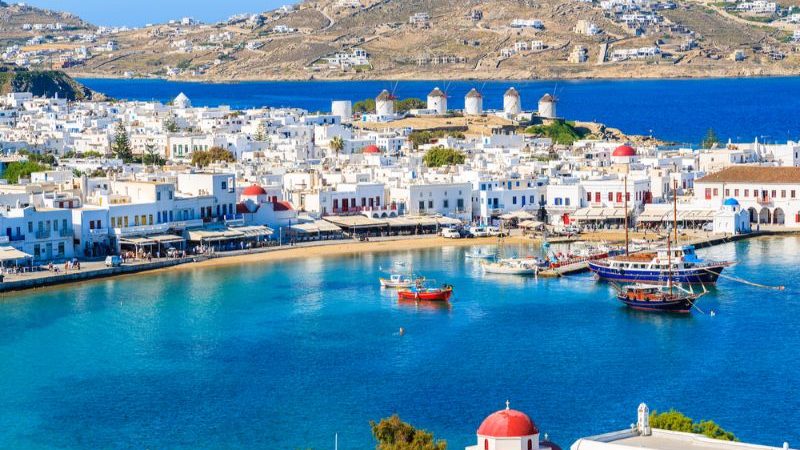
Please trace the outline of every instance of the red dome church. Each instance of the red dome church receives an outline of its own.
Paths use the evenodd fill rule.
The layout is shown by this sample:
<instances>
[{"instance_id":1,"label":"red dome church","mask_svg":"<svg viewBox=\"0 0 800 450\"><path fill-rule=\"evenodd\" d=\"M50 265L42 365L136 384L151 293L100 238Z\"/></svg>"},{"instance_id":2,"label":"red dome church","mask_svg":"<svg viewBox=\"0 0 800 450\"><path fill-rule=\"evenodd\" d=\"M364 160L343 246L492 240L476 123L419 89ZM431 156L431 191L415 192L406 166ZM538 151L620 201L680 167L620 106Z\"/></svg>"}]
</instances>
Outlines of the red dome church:
<instances>
[{"instance_id":1,"label":"red dome church","mask_svg":"<svg viewBox=\"0 0 800 450\"><path fill-rule=\"evenodd\" d=\"M540 442L540 433L538 428L528 415L520 411L510 409L508 400L505 409L495 412L484 419L477 431L477 445L466 447L466 450L536 450L540 449L555 450L561 450L558 446L546 440Z\"/></svg>"}]
</instances>

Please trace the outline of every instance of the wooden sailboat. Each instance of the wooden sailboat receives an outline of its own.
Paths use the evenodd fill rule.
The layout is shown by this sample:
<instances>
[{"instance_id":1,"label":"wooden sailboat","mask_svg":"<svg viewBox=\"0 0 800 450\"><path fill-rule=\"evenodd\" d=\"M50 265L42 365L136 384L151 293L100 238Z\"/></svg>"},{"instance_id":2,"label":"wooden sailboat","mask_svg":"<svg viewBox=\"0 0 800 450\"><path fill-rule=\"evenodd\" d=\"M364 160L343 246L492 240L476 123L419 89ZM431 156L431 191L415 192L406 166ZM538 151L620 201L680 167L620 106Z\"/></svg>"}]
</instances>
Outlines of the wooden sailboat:
<instances>
[{"instance_id":1,"label":"wooden sailboat","mask_svg":"<svg viewBox=\"0 0 800 450\"><path fill-rule=\"evenodd\" d=\"M667 236L667 282L666 286L659 284L651 284L639 283L622 286L614 285L617 290L617 298L626 305L634 309L646 311L689 314L694 306L694 302L702 295L706 294L705 287L702 293L697 294L680 286L676 286L673 280L673 250L671 244L670 232ZM677 219L677 197L676 192L674 196L675 236L677 240L677 229L676 225ZM627 246L627 232L626 234L626 248Z\"/></svg>"}]
</instances>

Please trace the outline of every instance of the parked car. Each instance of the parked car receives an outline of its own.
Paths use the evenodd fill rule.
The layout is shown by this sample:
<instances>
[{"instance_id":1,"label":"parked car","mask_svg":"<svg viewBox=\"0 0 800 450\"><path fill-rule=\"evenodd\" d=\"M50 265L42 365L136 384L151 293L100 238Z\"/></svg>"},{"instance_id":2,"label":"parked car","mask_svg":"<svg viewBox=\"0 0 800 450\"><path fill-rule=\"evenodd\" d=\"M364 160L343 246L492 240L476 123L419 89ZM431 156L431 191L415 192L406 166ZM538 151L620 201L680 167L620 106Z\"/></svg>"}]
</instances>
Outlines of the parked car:
<instances>
[{"instance_id":1,"label":"parked car","mask_svg":"<svg viewBox=\"0 0 800 450\"><path fill-rule=\"evenodd\" d=\"M486 237L490 236L489 232L488 232L487 228L480 226L475 226L470 228L470 233L475 237Z\"/></svg>"},{"instance_id":2,"label":"parked car","mask_svg":"<svg viewBox=\"0 0 800 450\"><path fill-rule=\"evenodd\" d=\"M458 239L462 237L461 234L458 229L454 228L444 228L441 233L442 237L447 238L454 239Z\"/></svg>"},{"instance_id":3,"label":"parked car","mask_svg":"<svg viewBox=\"0 0 800 450\"><path fill-rule=\"evenodd\" d=\"M503 236L505 235L502 230L498 227L493 226L489 226L485 228L487 229L486 230L490 236Z\"/></svg>"},{"instance_id":4,"label":"parked car","mask_svg":"<svg viewBox=\"0 0 800 450\"><path fill-rule=\"evenodd\" d=\"M111 256L107 256L105 260L105 263L106 267L120 267L122 264L122 258L118 255L113 255Z\"/></svg>"},{"instance_id":5,"label":"parked car","mask_svg":"<svg viewBox=\"0 0 800 450\"><path fill-rule=\"evenodd\" d=\"M581 232L581 228L575 225L569 225L564 228L564 232L566 233L573 234L578 234Z\"/></svg>"}]
</instances>

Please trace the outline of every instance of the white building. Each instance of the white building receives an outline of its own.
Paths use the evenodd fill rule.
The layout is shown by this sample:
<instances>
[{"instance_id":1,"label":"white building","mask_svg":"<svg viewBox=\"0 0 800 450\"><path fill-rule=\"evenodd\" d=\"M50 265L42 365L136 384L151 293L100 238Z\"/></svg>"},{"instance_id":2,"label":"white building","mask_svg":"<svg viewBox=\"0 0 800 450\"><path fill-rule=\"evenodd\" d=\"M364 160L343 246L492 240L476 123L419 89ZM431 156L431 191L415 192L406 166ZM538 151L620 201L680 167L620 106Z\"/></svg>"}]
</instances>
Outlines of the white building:
<instances>
[{"instance_id":1,"label":"white building","mask_svg":"<svg viewBox=\"0 0 800 450\"><path fill-rule=\"evenodd\" d=\"M467 115L483 115L483 98L481 94L473 87L465 96L465 102L464 113Z\"/></svg>"},{"instance_id":2,"label":"white building","mask_svg":"<svg viewBox=\"0 0 800 450\"><path fill-rule=\"evenodd\" d=\"M738 202L743 210L748 211L751 223L778 225L790 227L800 227L800 168L794 167L732 166L694 181L694 200L695 204L715 209L721 209L725 200L732 198Z\"/></svg>"},{"instance_id":3,"label":"white building","mask_svg":"<svg viewBox=\"0 0 800 450\"><path fill-rule=\"evenodd\" d=\"M505 93L503 99L503 105L504 113L510 116L514 116L520 114L522 111L521 102L521 98L519 93L514 87L510 87Z\"/></svg>"},{"instance_id":4,"label":"white building","mask_svg":"<svg viewBox=\"0 0 800 450\"><path fill-rule=\"evenodd\" d=\"M467 450L560 450L560 447L548 440L540 438L540 432L536 424L523 412L511 409L508 400L505 409L497 411L486 417L477 429L477 441L476 445L464 447Z\"/></svg>"},{"instance_id":5,"label":"white building","mask_svg":"<svg viewBox=\"0 0 800 450\"><path fill-rule=\"evenodd\" d=\"M447 112L447 98L446 94L437 87L428 94L427 99L427 109L434 111L438 115L445 115Z\"/></svg>"}]
</instances>

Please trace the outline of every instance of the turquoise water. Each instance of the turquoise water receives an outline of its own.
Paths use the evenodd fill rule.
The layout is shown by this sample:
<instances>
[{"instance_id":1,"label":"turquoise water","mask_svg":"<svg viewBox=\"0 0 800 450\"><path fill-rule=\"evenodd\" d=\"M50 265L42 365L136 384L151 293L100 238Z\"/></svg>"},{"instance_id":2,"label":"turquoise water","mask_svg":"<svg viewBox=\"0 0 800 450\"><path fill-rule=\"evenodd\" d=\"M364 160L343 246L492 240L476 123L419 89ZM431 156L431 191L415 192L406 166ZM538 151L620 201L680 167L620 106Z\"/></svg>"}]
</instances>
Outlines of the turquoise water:
<instances>
[{"instance_id":1,"label":"turquoise water","mask_svg":"<svg viewBox=\"0 0 800 450\"><path fill-rule=\"evenodd\" d=\"M746 440L776 445L800 441L798 398L800 375L799 279L800 237L758 239L709 249L702 254L741 261L727 273L759 282L788 285L785 292L768 291L724 280L699 303L703 310L715 309L716 317L696 313L689 317L661 316L627 310L615 302L608 287L585 276L544 280L485 275L457 248L370 254L157 273L4 296L0 306L0 448L333 448L334 433L339 433L340 448L364 449L373 447L368 422L395 413L449 441L454 450L472 442L480 420L506 402L530 414L541 428L565 448L580 436L627 427L635 418L635 407L644 400L657 409L677 408L697 418L712 418ZM431 278L456 285L451 309L398 304L392 293L377 287L378 269L401 259Z\"/></svg>"},{"instance_id":2,"label":"turquoise water","mask_svg":"<svg viewBox=\"0 0 800 450\"><path fill-rule=\"evenodd\" d=\"M653 134L664 139L693 144L699 143L709 127L713 127L721 139L752 142L757 136L762 142L784 142L788 139L800 140L800 117L797 113L797 100L800 96L800 77L777 78L701 79L687 80L656 80L516 81L404 81L397 83L385 81L314 81L289 82L283 81L215 84L151 80L80 79L90 87L119 99L168 101L184 91L196 106L229 105L236 108L264 107L296 107L314 111L330 111L330 100L359 100L375 96L383 89L393 90L399 98L414 97L423 98L436 85L447 90L450 108L463 108L463 96L474 86L482 91L486 108L502 109L502 94L510 86L514 86L521 92L523 108L535 110L537 100L545 93L556 93L559 99L558 112L563 117L579 120L596 120L634 134Z\"/></svg>"}]
</instances>

